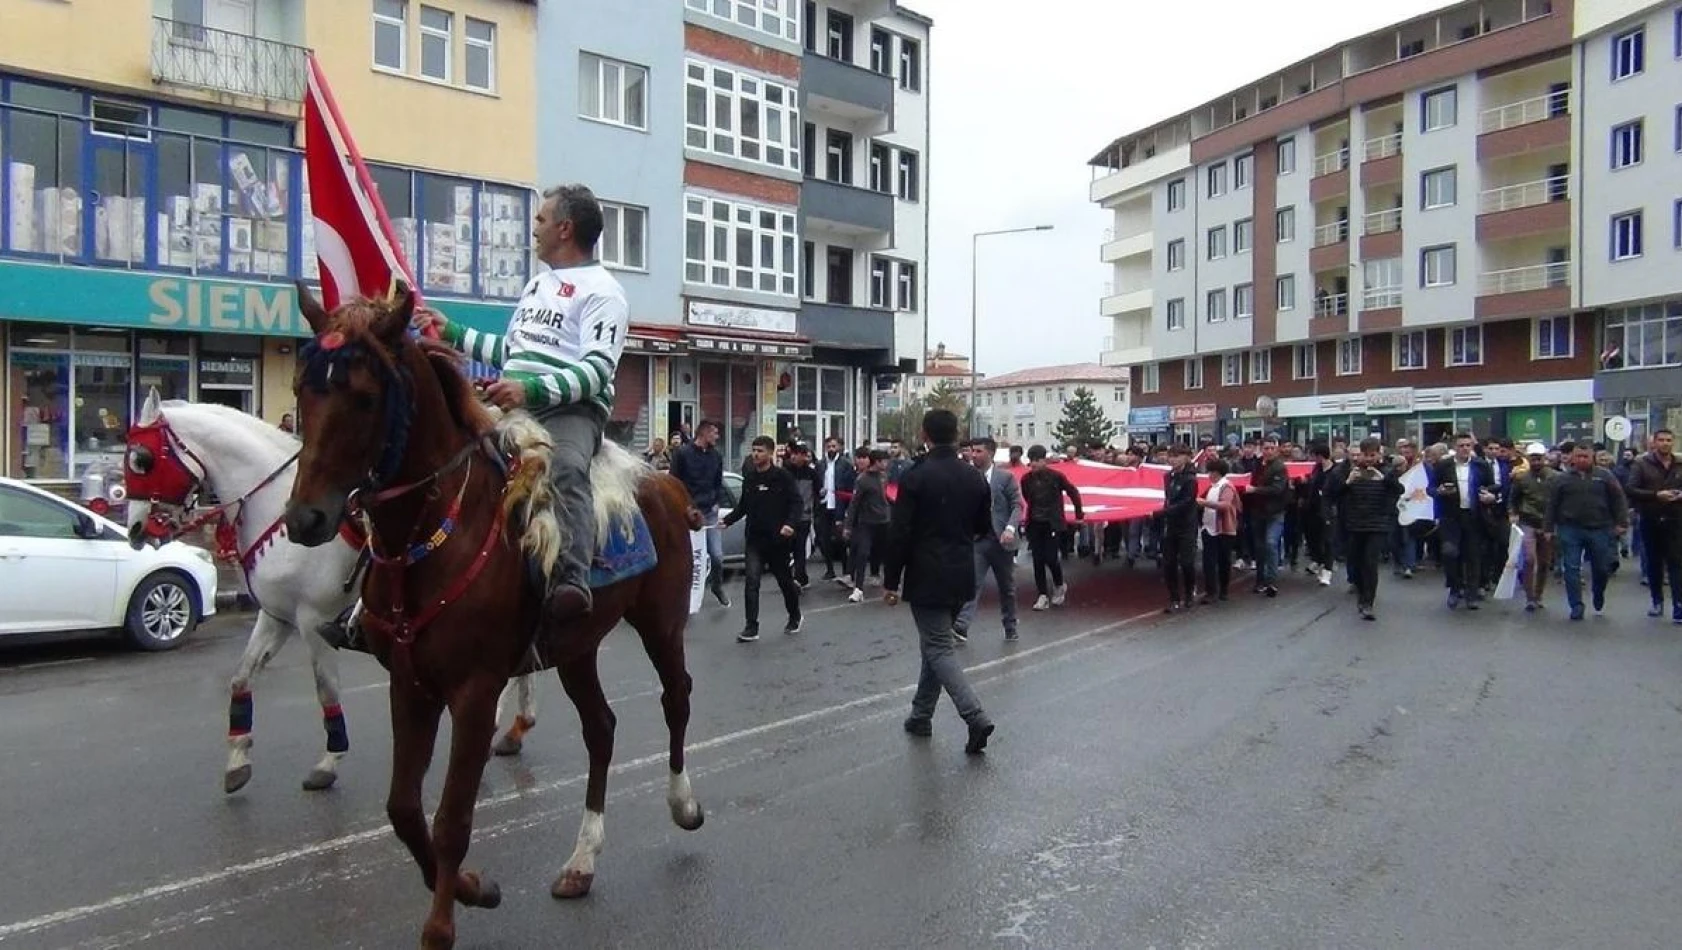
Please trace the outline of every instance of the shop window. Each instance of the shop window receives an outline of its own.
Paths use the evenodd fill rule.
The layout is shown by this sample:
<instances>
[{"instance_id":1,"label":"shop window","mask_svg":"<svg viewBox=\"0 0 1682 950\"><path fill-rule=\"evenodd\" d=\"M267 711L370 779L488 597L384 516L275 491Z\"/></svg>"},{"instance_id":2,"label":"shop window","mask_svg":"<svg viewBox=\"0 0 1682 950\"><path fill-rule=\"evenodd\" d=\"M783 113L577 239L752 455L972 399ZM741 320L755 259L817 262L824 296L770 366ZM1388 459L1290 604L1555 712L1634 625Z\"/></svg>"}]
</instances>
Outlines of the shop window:
<instances>
[{"instance_id":1,"label":"shop window","mask_svg":"<svg viewBox=\"0 0 1682 950\"><path fill-rule=\"evenodd\" d=\"M473 225L475 190L471 182L422 173L418 177L424 262L418 268L423 289L445 293L465 294L471 292L474 244Z\"/></svg>"},{"instance_id":2,"label":"shop window","mask_svg":"<svg viewBox=\"0 0 1682 950\"><path fill-rule=\"evenodd\" d=\"M654 436L651 427L649 399L650 358L639 354L625 354L618 365L614 380L615 398L611 417L605 431L606 437L638 452L644 451Z\"/></svg>"},{"instance_id":3,"label":"shop window","mask_svg":"<svg viewBox=\"0 0 1682 950\"><path fill-rule=\"evenodd\" d=\"M479 206L478 265L481 294L491 297L513 298L520 295L530 274L530 234L532 214L529 194L526 190L488 185L481 191Z\"/></svg>"},{"instance_id":4,"label":"shop window","mask_svg":"<svg viewBox=\"0 0 1682 950\"><path fill-rule=\"evenodd\" d=\"M135 406L139 405L154 388L161 398L188 400L192 399L190 387L192 372L191 351L192 338L184 334L160 334L153 336L141 336L136 343L138 356L133 398Z\"/></svg>"},{"instance_id":5,"label":"shop window","mask_svg":"<svg viewBox=\"0 0 1682 950\"><path fill-rule=\"evenodd\" d=\"M0 239L7 251L77 258L83 256L83 148L86 123L81 119L15 108L0 109L0 124L8 133L3 145L5 182L1 182L9 205L6 232ZM11 94L13 102L26 101L34 97L19 95L25 89L42 89L12 81ZM79 95L73 109L80 112Z\"/></svg>"}]
</instances>

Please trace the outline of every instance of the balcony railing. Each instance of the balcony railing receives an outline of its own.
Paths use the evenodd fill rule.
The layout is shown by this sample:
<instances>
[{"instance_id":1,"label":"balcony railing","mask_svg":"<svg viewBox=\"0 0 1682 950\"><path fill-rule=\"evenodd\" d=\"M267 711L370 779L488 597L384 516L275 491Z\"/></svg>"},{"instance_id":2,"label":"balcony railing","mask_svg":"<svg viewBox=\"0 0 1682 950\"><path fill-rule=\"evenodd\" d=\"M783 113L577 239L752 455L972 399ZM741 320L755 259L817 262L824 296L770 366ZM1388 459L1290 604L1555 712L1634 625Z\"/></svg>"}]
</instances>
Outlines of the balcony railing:
<instances>
[{"instance_id":1,"label":"balcony railing","mask_svg":"<svg viewBox=\"0 0 1682 950\"><path fill-rule=\"evenodd\" d=\"M1317 226L1314 230L1313 241L1313 247L1322 247L1343 242L1348 239L1348 223L1345 219L1331 223Z\"/></svg>"},{"instance_id":2,"label":"balcony railing","mask_svg":"<svg viewBox=\"0 0 1682 950\"><path fill-rule=\"evenodd\" d=\"M264 100L294 102L302 100L307 73L305 48L249 35L225 31L155 16L152 37L152 75L153 81L241 95Z\"/></svg>"},{"instance_id":3,"label":"balcony railing","mask_svg":"<svg viewBox=\"0 0 1682 950\"><path fill-rule=\"evenodd\" d=\"M1540 121L1569 113L1569 89L1554 92L1485 110L1479 115L1479 134L1489 133Z\"/></svg>"},{"instance_id":4,"label":"balcony railing","mask_svg":"<svg viewBox=\"0 0 1682 950\"><path fill-rule=\"evenodd\" d=\"M1363 218L1363 235L1373 235L1400 230L1402 223L1402 212L1400 208L1392 208L1365 214Z\"/></svg>"},{"instance_id":5,"label":"balcony railing","mask_svg":"<svg viewBox=\"0 0 1682 950\"><path fill-rule=\"evenodd\" d=\"M1317 156L1314 162L1314 178L1334 173L1348 168L1349 162L1349 150L1345 147L1338 150Z\"/></svg>"},{"instance_id":6,"label":"balcony railing","mask_svg":"<svg viewBox=\"0 0 1682 950\"><path fill-rule=\"evenodd\" d=\"M1373 161L1400 154L1402 149L1402 135L1399 131L1391 134L1367 140L1364 144L1363 152L1365 161Z\"/></svg>"},{"instance_id":7,"label":"balcony railing","mask_svg":"<svg viewBox=\"0 0 1682 950\"><path fill-rule=\"evenodd\" d=\"M1373 288L1363 292L1362 309L1365 310L1393 308L1402 306L1402 290L1398 287Z\"/></svg>"},{"instance_id":8,"label":"balcony railing","mask_svg":"<svg viewBox=\"0 0 1682 950\"><path fill-rule=\"evenodd\" d=\"M1348 314L1348 294L1344 293L1321 295L1315 300L1314 313L1315 318L1342 316Z\"/></svg>"},{"instance_id":9,"label":"balcony railing","mask_svg":"<svg viewBox=\"0 0 1682 950\"><path fill-rule=\"evenodd\" d=\"M1485 296L1533 291L1569 285L1569 261L1564 261L1500 270L1481 274L1479 284L1479 296Z\"/></svg>"},{"instance_id":10,"label":"balcony railing","mask_svg":"<svg viewBox=\"0 0 1682 950\"><path fill-rule=\"evenodd\" d=\"M1554 201L1566 200L1570 197L1569 176L1557 176L1549 178L1486 190L1479 194L1479 214L1487 214L1534 206Z\"/></svg>"}]
</instances>

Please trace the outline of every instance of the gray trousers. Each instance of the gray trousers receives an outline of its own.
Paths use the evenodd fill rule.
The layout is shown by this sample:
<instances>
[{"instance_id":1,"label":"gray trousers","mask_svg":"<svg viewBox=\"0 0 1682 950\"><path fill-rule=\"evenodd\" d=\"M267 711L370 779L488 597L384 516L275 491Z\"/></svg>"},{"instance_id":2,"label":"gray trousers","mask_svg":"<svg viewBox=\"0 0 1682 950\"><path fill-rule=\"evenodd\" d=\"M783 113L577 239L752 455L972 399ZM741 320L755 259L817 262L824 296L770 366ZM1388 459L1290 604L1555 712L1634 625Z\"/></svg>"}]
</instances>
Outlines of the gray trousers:
<instances>
[{"instance_id":1,"label":"gray trousers","mask_svg":"<svg viewBox=\"0 0 1682 950\"><path fill-rule=\"evenodd\" d=\"M1014 633L1018 626L1016 593L1014 584L1015 548L1007 549L996 540L983 540L974 545L976 595L959 610L955 622L957 630L967 632L974 619L985 579L990 573L994 577L999 591L1003 627L1007 633Z\"/></svg>"},{"instance_id":2,"label":"gray trousers","mask_svg":"<svg viewBox=\"0 0 1682 950\"><path fill-rule=\"evenodd\" d=\"M600 447L606 419L602 409L592 404L577 404L545 411L537 417L553 441L550 476L556 498L555 507L566 541L551 579L551 588L565 583L588 592L589 567L595 552L597 530L589 472L592 459Z\"/></svg>"},{"instance_id":3,"label":"gray trousers","mask_svg":"<svg viewBox=\"0 0 1682 950\"><path fill-rule=\"evenodd\" d=\"M921 670L912 703L912 719L931 720L943 688L951 698L960 716L971 725L985 724L988 720L954 652L953 624L958 608L943 606L920 606L913 604L910 608L919 635L921 659Z\"/></svg>"}]
</instances>

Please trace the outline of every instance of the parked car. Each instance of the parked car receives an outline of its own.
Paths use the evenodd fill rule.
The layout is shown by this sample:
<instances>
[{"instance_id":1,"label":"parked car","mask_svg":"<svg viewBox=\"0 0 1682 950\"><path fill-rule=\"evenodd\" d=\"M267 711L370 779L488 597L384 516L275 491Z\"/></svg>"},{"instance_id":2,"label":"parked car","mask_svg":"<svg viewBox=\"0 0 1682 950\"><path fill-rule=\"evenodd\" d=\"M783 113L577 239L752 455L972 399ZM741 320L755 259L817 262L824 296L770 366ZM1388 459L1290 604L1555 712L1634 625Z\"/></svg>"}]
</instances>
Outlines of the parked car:
<instances>
[{"instance_id":1,"label":"parked car","mask_svg":"<svg viewBox=\"0 0 1682 950\"><path fill-rule=\"evenodd\" d=\"M201 620L216 613L217 573L211 553L178 541L157 547L132 548L124 528L108 519L22 481L0 477L0 635L122 631L135 646L149 651L177 648Z\"/></svg>"},{"instance_id":2,"label":"parked car","mask_svg":"<svg viewBox=\"0 0 1682 950\"><path fill-rule=\"evenodd\" d=\"M727 528L721 528L725 566L727 570L741 567L745 560L745 522L739 522ZM721 520L739 503L742 489L742 475L727 469L723 474L724 488L724 496L719 507L719 516Z\"/></svg>"}]
</instances>

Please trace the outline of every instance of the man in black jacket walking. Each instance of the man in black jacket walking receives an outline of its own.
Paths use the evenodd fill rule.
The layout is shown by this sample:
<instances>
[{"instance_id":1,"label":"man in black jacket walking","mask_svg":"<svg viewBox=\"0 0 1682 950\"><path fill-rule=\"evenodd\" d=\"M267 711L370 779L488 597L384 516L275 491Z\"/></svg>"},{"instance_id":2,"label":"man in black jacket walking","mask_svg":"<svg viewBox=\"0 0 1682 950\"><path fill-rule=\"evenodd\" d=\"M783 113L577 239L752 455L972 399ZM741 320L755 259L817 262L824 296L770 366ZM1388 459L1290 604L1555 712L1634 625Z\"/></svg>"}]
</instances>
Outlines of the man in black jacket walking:
<instances>
[{"instance_id":1,"label":"man in black jacket walking","mask_svg":"<svg viewBox=\"0 0 1682 950\"><path fill-rule=\"evenodd\" d=\"M1291 500L1288 472L1281 455L1280 443L1278 437L1270 436L1263 441L1259 462L1242 496L1243 509L1248 518L1252 547L1255 553L1255 591L1275 598L1278 594L1277 581L1284 526L1284 513Z\"/></svg>"},{"instance_id":2,"label":"man in black jacket walking","mask_svg":"<svg viewBox=\"0 0 1682 950\"><path fill-rule=\"evenodd\" d=\"M932 410L923 417L922 430L930 449L926 458L902 476L892 516L890 543L884 570L885 602L891 606L903 598L910 606L920 639L921 671L905 731L916 736L932 735L932 716L943 688L968 726L967 753L981 754L995 728L975 695L954 652L953 625L961 609L975 594L974 542L992 538L992 490L976 468L957 456L957 418L948 410Z\"/></svg>"},{"instance_id":3,"label":"man in black jacket walking","mask_svg":"<svg viewBox=\"0 0 1682 950\"><path fill-rule=\"evenodd\" d=\"M1447 605L1453 610L1463 601L1468 609L1477 609L1482 599L1482 564L1488 520L1499 502L1498 487L1493 469L1487 461L1474 456L1475 441L1471 433L1461 432L1455 438L1454 454L1436 463L1434 483L1436 513L1442 547L1442 562L1448 594Z\"/></svg>"},{"instance_id":4,"label":"man in black jacket walking","mask_svg":"<svg viewBox=\"0 0 1682 950\"><path fill-rule=\"evenodd\" d=\"M1627 484L1627 494L1639 513L1639 533L1648 575L1647 580L1652 606L1648 616L1662 617L1664 602L1664 585L1667 577L1671 585L1672 622L1682 625L1682 467L1677 464L1674 456L1675 440L1671 429L1661 429L1654 433L1649 444L1650 452L1633 461Z\"/></svg>"},{"instance_id":5,"label":"man in black jacket walking","mask_svg":"<svg viewBox=\"0 0 1682 950\"><path fill-rule=\"evenodd\" d=\"M745 627L737 638L738 642L758 641L760 579L767 570L776 580L782 593L788 616L785 634L797 634L801 628L800 593L791 574L790 541L795 533L794 525L801 513L801 503L792 475L772 463L777 445L770 437L760 436L753 440L749 462L744 474L741 501L721 523L727 527L745 518Z\"/></svg>"},{"instance_id":6,"label":"man in black jacket walking","mask_svg":"<svg viewBox=\"0 0 1682 950\"><path fill-rule=\"evenodd\" d=\"M1165 613L1176 613L1192 604L1195 588L1195 554L1200 511L1197 501L1198 494L1197 475L1190 462L1190 447L1177 441L1170 447L1169 454L1171 469L1165 477L1161 535L1161 557L1170 601Z\"/></svg>"},{"instance_id":7,"label":"man in black jacket walking","mask_svg":"<svg viewBox=\"0 0 1682 950\"><path fill-rule=\"evenodd\" d=\"M722 536L718 527L718 509L724 497L723 475L724 463L716 445L719 434L718 423L704 419L696 429L693 440L672 448L669 472L683 483L690 493L692 502L701 513L707 529L705 533L709 563L709 589L720 605L727 608L732 605L723 588L723 557Z\"/></svg>"},{"instance_id":8,"label":"man in black jacket walking","mask_svg":"<svg viewBox=\"0 0 1682 950\"><path fill-rule=\"evenodd\" d=\"M1382 444L1378 438L1366 438L1359 444L1359 454L1340 480L1330 481L1326 487L1331 496L1341 500L1349 540L1348 559L1356 577L1357 609L1363 620L1372 621L1378 583L1380 554L1389 541L1397 518L1396 501L1404 492L1396 473L1383 469L1381 456Z\"/></svg>"}]
</instances>

